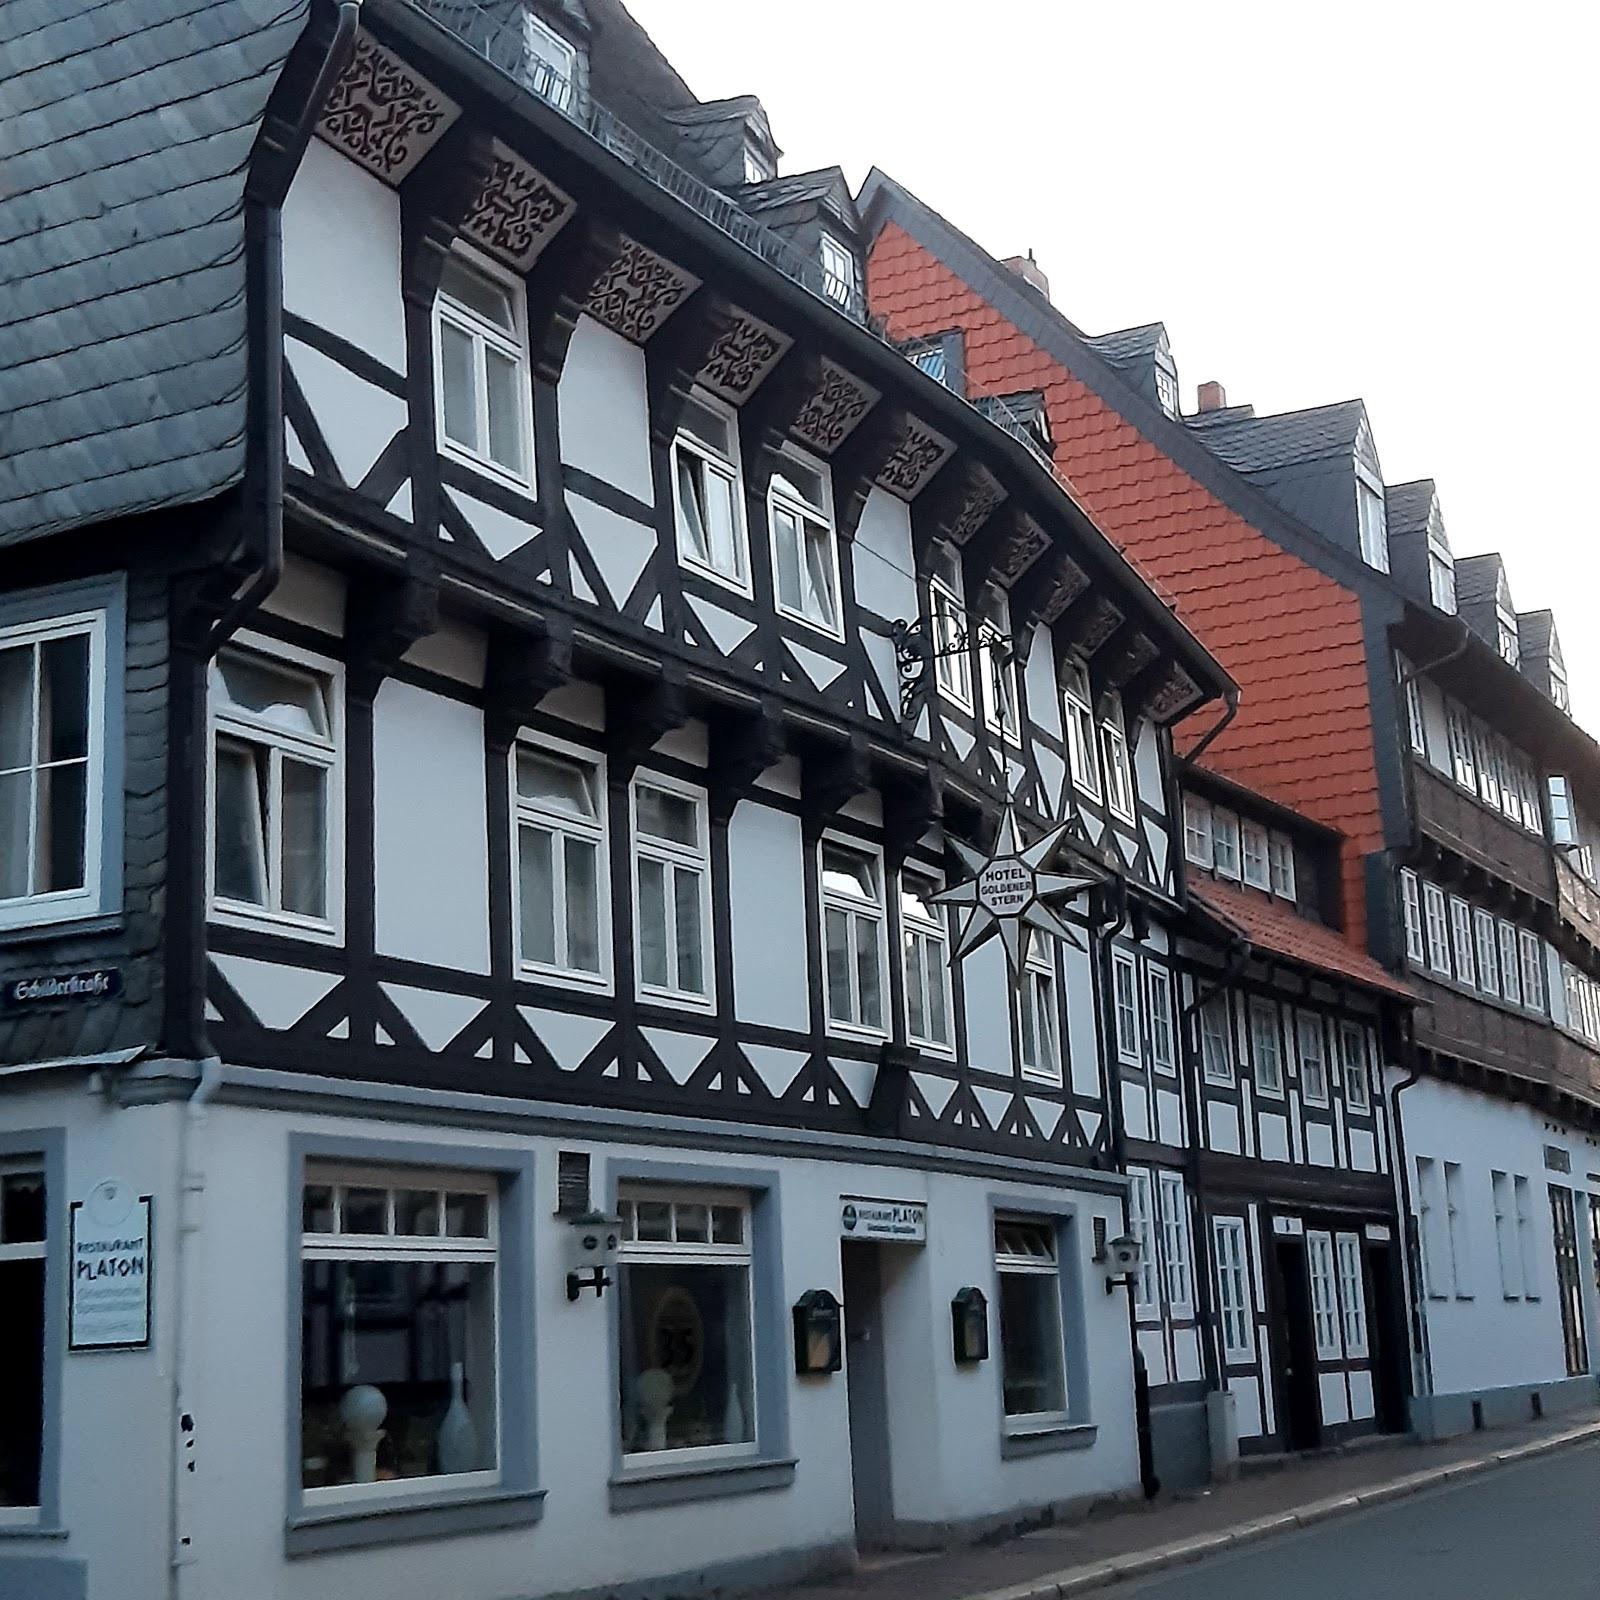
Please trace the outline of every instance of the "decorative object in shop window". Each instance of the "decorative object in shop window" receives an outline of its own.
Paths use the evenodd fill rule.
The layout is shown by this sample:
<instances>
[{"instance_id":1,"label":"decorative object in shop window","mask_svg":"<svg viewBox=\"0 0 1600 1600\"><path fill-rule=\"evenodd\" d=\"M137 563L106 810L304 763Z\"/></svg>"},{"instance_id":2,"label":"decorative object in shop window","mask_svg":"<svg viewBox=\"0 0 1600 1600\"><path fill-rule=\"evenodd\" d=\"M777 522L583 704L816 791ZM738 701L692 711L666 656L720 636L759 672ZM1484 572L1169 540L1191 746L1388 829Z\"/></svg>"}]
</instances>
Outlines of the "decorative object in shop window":
<instances>
[{"instance_id":1,"label":"decorative object in shop window","mask_svg":"<svg viewBox=\"0 0 1600 1600\"><path fill-rule=\"evenodd\" d=\"M676 1383L671 1373L661 1368L650 1368L640 1373L636 1385L637 1403L645 1437L643 1447L646 1451L659 1451L668 1448L667 1424L676 1390Z\"/></svg>"},{"instance_id":2,"label":"decorative object in shop window","mask_svg":"<svg viewBox=\"0 0 1600 1600\"><path fill-rule=\"evenodd\" d=\"M981 1289L973 1285L959 1289L952 1300L953 1355L957 1364L971 1364L986 1361L990 1355L987 1301Z\"/></svg>"},{"instance_id":3,"label":"decorative object in shop window","mask_svg":"<svg viewBox=\"0 0 1600 1600\"><path fill-rule=\"evenodd\" d=\"M612 1271L617 1263L620 1240L620 1219L597 1211L586 1211L570 1219L571 1225L568 1237L568 1270L566 1276L567 1299L576 1302L584 1288L593 1288L598 1299L614 1281Z\"/></svg>"},{"instance_id":4,"label":"decorative object in shop window","mask_svg":"<svg viewBox=\"0 0 1600 1600\"><path fill-rule=\"evenodd\" d=\"M796 1372L801 1375L831 1374L841 1370L843 1335L840 1303L828 1289L813 1289L802 1294L793 1309Z\"/></svg>"},{"instance_id":5,"label":"decorative object in shop window","mask_svg":"<svg viewBox=\"0 0 1600 1600\"><path fill-rule=\"evenodd\" d=\"M1109 1262L1111 1269L1106 1278L1106 1288L1109 1295L1119 1284L1126 1286L1141 1267L1143 1252L1140 1240L1132 1235L1124 1234L1111 1239L1108 1248Z\"/></svg>"},{"instance_id":6,"label":"decorative object in shop window","mask_svg":"<svg viewBox=\"0 0 1600 1600\"><path fill-rule=\"evenodd\" d=\"M385 1431L382 1425L387 1415L388 1403L381 1390L371 1384L357 1384L347 1390L341 1400L339 1409L350 1451L352 1483L371 1483L377 1480L377 1452Z\"/></svg>"},{"instance_id":7,"label":"decorative object in shop window","mask_svg":"<svg viewBox=\"0 0 1600 1600\"><path fill-rule=\"evenodd\" d=\"M451 1399L440 1425L437 1437L438 1470L444 1474L457 1474L471 1471L477 1466L478 1448L477 1433L465 1401L463 1363L454 1361L450 1368Z\"/></svg>"}]
</instances>

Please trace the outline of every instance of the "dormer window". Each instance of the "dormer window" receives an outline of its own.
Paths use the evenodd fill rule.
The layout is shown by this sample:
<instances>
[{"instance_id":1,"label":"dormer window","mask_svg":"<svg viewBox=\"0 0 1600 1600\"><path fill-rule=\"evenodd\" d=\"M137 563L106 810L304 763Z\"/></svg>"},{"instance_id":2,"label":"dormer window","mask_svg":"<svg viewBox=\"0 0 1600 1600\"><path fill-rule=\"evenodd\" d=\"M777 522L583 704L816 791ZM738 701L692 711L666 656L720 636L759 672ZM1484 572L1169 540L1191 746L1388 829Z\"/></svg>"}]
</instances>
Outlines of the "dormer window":
<instances>
[{"instance_id":1,"label":"dormer window","mask_svg":"<svg viewBox=\"0 0 1600 1600\"><path fill-rule=\"evenodd\" d=\"M1176 419L1180 414L1180 393L1177 375L1174 367L1168 361L1157 357L1155 368L1155 375L1157 394L1161 408L1168 417Z\"/></svg>"},{"instance_id":2,"label":"dormer window","mask_svg":"<svg viewBox=\"0 0 1600 1600\"><path fill-rule=\"evenodd\" d=\"M1561 710L1570 714L1570 697L1567 681L1563 672L1552 664L1549 670L1549 689L1550 697Z\"/></svg>"},{"instance_id":3,"label":"dormer window","mask_svg":"<svg viewBox=\"0 0 1600 1600\"><path fill-rule=\"evenodd\" d=\"M1359 539L1362 558L1371 566L1383 572L1389 571L1385 502L1381 483L1376 482L1363 473L1358 472L1357 487Z\"/></svg>"},{"instance_id":4,"label":"dormer window","mask_svg":"<svg viewBox=\"0 0 1600 1600\"><path fill-rule=\"evenodd\" d=\"M823 272L823 287L828 298L844 306L853 305L857 294L855 257L850 248L833 234L825 231L820 236L819 254Z\"/></svg>"},{"instance_id":5,"label":"dormer window","mask_svg":"<svg viewBox=\"0 0 1600 1600\"><path fill-rule=\"evenodd\" d=\"M577 75L578 53L575 46L530 12L525 11L523 16L524 30L524 79L529 88L550 104L565 112L573 110Z\"/></svg>"},{"instance_id":6,"label":"dormer window","mask_svg":"<svg viewBox=\"0 0 1600 1600\"><path fill-rule=\"evenodd\" d=\"M949 363L944 339L940 338L916 342L906 347L905 353L914 365L941 384L949 385Z\"/></svg>"},{"instance_id":7,"label":"dormer window","mask_svg":"<svg viewBox=\"0 0 1600 1600\"><path fill-rule=\"evenodd\" d=\"M1428 564L1430 597L1434 606L1443 612L1455 614L1457 607L1453 556L1446 540L1442 526L1436 515L1430 518L1428 529Z\"/></svg>"},{"instance_id":8,"label":"dormer window","mask_svg":"<svg viewBox=\"0 0 1600 1600\"><path fill-rule=\"evenodd\" d=\"M743 181L748 184L757 184L769 181L774 175L771 166L753 145L746 143L743 148Z\"/></svg>"},{"instance_id":9,"label":"dormer window","mask_svg":"<svg viewBox=\"0 0 1600 1600\"><path fill-rule=\"evenodd\" d=\"M1504 660L1513 665L1518 665L1520 654L1519 635L1515 615L1501 602L1496 603L1497 642L1499 653Z\"/></svg>"}]
</instances>

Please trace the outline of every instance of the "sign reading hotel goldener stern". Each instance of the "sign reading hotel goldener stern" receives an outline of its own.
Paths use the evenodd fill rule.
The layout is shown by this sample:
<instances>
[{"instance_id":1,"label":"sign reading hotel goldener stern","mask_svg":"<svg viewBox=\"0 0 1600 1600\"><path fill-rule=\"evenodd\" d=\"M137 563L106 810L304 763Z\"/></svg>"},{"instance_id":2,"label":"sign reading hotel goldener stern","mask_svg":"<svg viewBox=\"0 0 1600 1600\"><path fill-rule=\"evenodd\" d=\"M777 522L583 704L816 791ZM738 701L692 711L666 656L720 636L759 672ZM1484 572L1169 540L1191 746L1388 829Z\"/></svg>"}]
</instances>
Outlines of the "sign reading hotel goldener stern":
<instances>
[{"instance_id":1,"label":"sign reading hotel goldener stern","mask_svg":"<svg viewBox=\"0 0 1600 1600\"><path fill-rule=\"evenodd\" d=\"M73 1201L70 1210L69 1350L80 1351L143 1348L150 1342L151 1196L137 1196L131 1187L113 1178L97 1184L85 1201Z\"/></svg>"}]
</instances>

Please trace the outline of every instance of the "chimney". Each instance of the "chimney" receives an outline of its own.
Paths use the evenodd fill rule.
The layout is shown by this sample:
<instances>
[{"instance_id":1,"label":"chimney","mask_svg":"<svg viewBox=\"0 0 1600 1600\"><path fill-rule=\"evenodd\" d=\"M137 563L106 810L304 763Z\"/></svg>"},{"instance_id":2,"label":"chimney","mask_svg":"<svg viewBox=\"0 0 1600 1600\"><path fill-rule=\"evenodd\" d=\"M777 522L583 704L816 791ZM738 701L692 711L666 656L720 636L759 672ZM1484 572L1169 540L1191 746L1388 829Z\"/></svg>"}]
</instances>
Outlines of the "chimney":
<instances>
[{"instance_id":1,"label":"chimney","mask_svg":"<svg viewBox=\"0 0 1600 1600\"><path fill-rule=\"evenodd\" d=\"M1030 248L1026 256L1015 256L1004 260L1002 264L1049 301L1049 286L1048 279L1038 265Z\"/></svg>"},{"instance_id":2,"label":"chimney","mask_svg":"<svg viewBox=\"0 0 1600 1600\"><path fill-rule=\"evenodd\" d=\"M1198 387L1197 396L1198 411L1203 413L1227 409L1228 404L1225 389L1221 383L1212 380L1201 383Z\"/></svg>"}]
</instances>

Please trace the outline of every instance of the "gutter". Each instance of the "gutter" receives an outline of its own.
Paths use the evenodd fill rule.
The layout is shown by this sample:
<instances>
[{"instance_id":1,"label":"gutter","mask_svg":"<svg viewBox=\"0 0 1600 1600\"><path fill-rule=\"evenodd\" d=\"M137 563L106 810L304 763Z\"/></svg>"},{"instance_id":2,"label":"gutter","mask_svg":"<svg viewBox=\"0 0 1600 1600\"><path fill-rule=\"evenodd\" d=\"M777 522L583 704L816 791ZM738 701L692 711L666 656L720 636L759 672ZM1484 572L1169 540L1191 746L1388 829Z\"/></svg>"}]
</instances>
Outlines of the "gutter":
<instances>
[{"instance_id":1,"label":"gutter","mask_svg":"<svg viewBox=\"0 0 1600 1600\"><path fill-rule=\"evenodd\" d=\"M1435 1392L1428 1329L1426 1297L1419 1268L1421 1246L1411 1201L1410 1162L1404 1136L1402 1094L1417 1083L1422 1075L1417 1062L1414 1013L1406 1012L1401 1023L1402 1051L1407 1063L1407 1074L1389 1093L1393 1147L1392 1167L1398 1193L1401 1242L1400 1263L1411 1323L1413 1398L1429 1398Z\"/></svg>"},{"instance_id":2,"label":"gutter","mask_svg":"<svg viewBox=\"0 0 1600 1600\"><path fill-rule=\"evenodd\" d=\"M1232 684L1224 692L1224 711L1217 723L1206 732L1188 753L1177 758L1185 769L1193 766L1204 752L1237 716L1240 706L1240 689Z\"/></svg>"}]
</instances>

